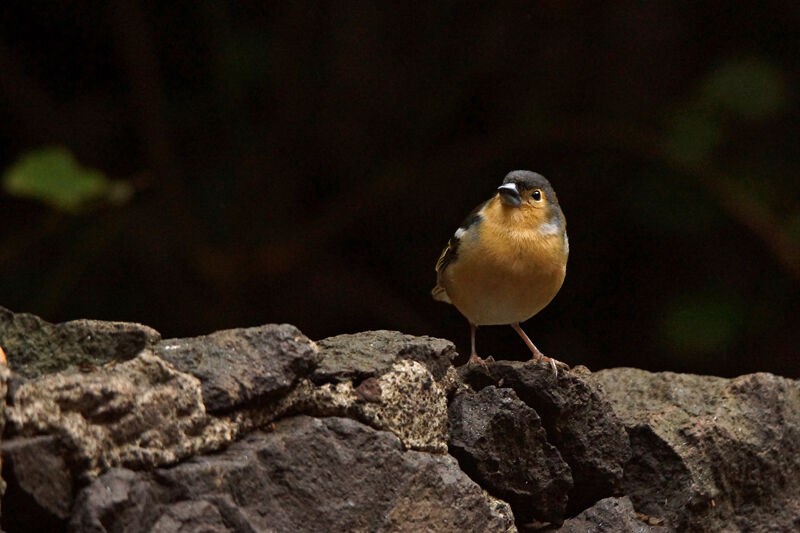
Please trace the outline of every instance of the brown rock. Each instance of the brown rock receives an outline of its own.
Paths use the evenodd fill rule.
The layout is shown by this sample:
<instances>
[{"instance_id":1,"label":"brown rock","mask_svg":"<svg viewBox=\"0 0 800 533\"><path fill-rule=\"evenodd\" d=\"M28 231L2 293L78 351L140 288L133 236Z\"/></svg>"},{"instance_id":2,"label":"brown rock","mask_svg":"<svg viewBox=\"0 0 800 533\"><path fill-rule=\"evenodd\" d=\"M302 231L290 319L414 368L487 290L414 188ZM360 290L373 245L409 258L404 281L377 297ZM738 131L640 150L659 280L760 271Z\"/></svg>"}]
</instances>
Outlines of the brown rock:
<instances>
[{"instance_id":1,"label":"brown rock","mask_svg":"<svg viewBox=\"0 0 800 533\"><path fill-rule=\"evenodd\" d=\"M154 352L179 370L197 377L201 381L204 405L209 413L226 413L236 408L256 407L285 394L302 378L310 374L322 358L315 345L296 328L290 325L270 324L258 327L220 331L209 335L185 339L171 339L162 341L154 347Z\"/></svg>"},{"instance_id":2,"label":"brown rock","mask_svg":"<svg viewBox=\"0 0 800 533\"><path fill-rule=\"evenodd\" d=\"M357 385L365 379L383 374L398 360L414 360L425 366L437 382L443 381L452 361L457 355L454 344L447 340L424 336L413 336L394 331L378 330L330 337L317 342L324 359L313 373L312 380L318 384L346 381L350 381Z\"/></svg>"},{"instance_id":3,"label":"brown rock","mask_svg":"<svg viewBox=\"0 0 800 533\"><path fill-rule=\"evenodd\" d=\"M600 499L621 493L623 468L631 452L625 428L605 398L593 388L583 373L559 371L556 377L548 365L534 362L497 361L488 363L486 368L475 366L464 367L464 380L475 388L496 384L513 389L521 400L537 412L547 433L548 442L556 447L571 469L575 488L570 492L567 514L577 513Z\"/></svg>"},{"instance_id":4,"label":"brown rock","mask_svg":"<svg viewBox=\"0 0 800 533\"><path fill-rule=\"evenodd\" d=\"M765 373L746 375L733 379L670 373L652 373L627 367L596 372L589 379L602 387L629 432L633 454L625 469L624 488L637 510L652 516L666 518L666 524L679 531L800 531L800 383Z\"/></svg>"},{"instance_id":5,"label":"brown rock","mask_svg":"<svg viewBox=\"0 0 800 533\"><path fill-rule=\"evenodd\" d=\"M23 313L14 313L0 306L0 342L5 350L9 365L12 370L28 378L32 378L82 365L86 368L96 367L114 361L124 361L133 358L140 352L156 343L160 338L160 334L151 328L140 324L86 320L78 320L56 324L49 323L34 315Z\"/></svg>"},{"instance_id":6,"label":"brown rock","mask_svg":"<svg viewBox=\"0 0 800 533\"><path fill-rule=\"evenodd\" d=\"M6 397L8 389L8 381L10 377L10 372L7 365L6 355L3 350L2 346L0 346L0 445L2 445L2 437L5 427L5 417ZM3 495L6 489L6 483L2 476L0 478L0 497ZM3 462L1 454L0 457L0 471L2 471ZM2 507L0 507L0 516L2 516Z\"/></svg>"},{"instance_id":7,"label":"brown rock","mask_svg":"<svg viewBox=\"0 0 800 533\"><path fill-rule=\"evenodd\" d=\"M447 391L455 382L450 361L456 354L454 345L449 341L427 337L417 337L394 331L381 330L331 337L317 342L322 359L308 381L302 382L286 399L292 406L292 412L320 416L345 416L354 418L374 428L393 432L407 448L440 453L447 453Z\"/></svg>"},{"instance_id":8,"label":"brown rock","mask_svg":"<svg viewBox=\"0 0 800 533\"><path fill-rule=\"evenodd\" d=\"M564 462L556 448L548 443L538 415L517 397L513 390L488 386L477 392L464 392L456 395L449 405L450 437L450 453L457 458L463 470L492 494L510 503L517 521L525 522L535 519L547 522L561 523L564 517L568 493L573 485L569 466Z\"/></svg>"},{"instance_id":9,"label":"brown rock","mask_svg":"<svg viewBox=\"0 0 800 533\"><path fill-rule=\"evenodd\" d=\"M137 473L122 469L111 470L89 485L77 498L70 529L83 532L125 531L131 533L150 531L159 524L163 531L177 531L180 524L189 524L198 531L224 531L221 524L233 531L369 531L506 532L513 527L513 518L460 470L452 457L404 450L399 440L390 433L375 430L353 420L333 417L322 419L301 416L279 421L273 433L254 432L221 453L194 458L171 468L161 468L152 473Z\"/></svg>"},{"instance_id":10,"label":"brown rock","mask_svg":"<svg viewBox=\"0 0 800 533\"><path fill-rule=\"evenodd\" d=\"M627 496L620 498L608 498L601 500L575 517L568 520L556 531L560 533L670 533L669 528L645 522L634 511L631 501Z\"/></svg>"},{"instance_id":11,"label":"brown rock","mask_svg":"<svg viewBox=\"0 0 800 533\"><path fill-rule=\"evenodd\" d=\"M90 477L112 466L123 465L135 468L145 468L173 462L203 450L216 449L229 439L224 427L212 424L203 407L199 383L196 378L176 371L173 367L146 350L133 359L109 368L102 368L90 373L75 371L52 374L22 383L11 392L6 410L9 426L7 434L23 437L50 435L58 438L64 450L66 462L72 470Z\"/></svg>"},{"instance_id":12,"label":"brown rock","mask_svg":"<svg viewBox=\"0 0 800 533\"><path fill-rule=\"evenodd\" d=\"M50 531L62 529L70 514L73 495L73 479L69 466L65 460L66 453L58 438L53 435L29 438L13 438L2 443L2 451L5 464L4 473L8 478L8 490L4 497L3 502L9 512L3 514L3 527L9 531L31 531L34 524L37 531Z\"/></svg>"},{"instance_id":13,"label":"brown rock","mask_svg":"<svg viewBox=\"0 0 800 533\"><path fill-rule=\"evenodd\" d=\"M447 399L443 385L436 381L426 367L414 360L399 360L386 369L380 376L366 379L356 388L350 380L315 386L309 382L301 383L285 401L291 405L291 412L320 416L347 416L356 419L376 429L392 431L408 449L443 453L447 453Z\"/></svg>"}]
</instances>

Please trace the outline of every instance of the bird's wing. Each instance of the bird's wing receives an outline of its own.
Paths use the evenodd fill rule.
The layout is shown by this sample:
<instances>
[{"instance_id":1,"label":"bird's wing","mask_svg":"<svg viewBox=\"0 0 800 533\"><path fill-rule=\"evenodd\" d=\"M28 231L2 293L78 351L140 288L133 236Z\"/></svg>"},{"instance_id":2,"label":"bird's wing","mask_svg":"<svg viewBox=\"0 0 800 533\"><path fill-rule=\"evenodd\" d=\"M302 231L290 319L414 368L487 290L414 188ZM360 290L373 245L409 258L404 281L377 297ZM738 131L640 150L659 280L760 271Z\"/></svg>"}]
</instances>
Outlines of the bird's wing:
<instances>
[{"instance_id":1,"label":"bird's wing","mask_svg":"<svg viewBox=\"0 0 800 533\"><path fill-rule=\"evenodd\" d=\"M447 245L442 252L436 264L437 282L436 286L431 291L432 297L436 300L448 303L452 303L445 289L442 284L442 274L448 263L450 263L455 256L457 246L459 240L454 237L449 240Z\"/></svg>"},{"instance_id":2,"label":"bird's wing","mask_svg":"<svg viewBox=\"0 0 800 533\"><path fill-rule=\"evenodd\" d=\"M437 275L437 283L431 292L434 299L448 303L452 303L442 283L442 276L448 265L456 259L460 242L463 236L468 229L481 221L482 217L481 211L489 201L487 201L476 207L466 218L460 226L453 237L450 238L447 245L440 255L435 267Z\"/></svg>"}]
</instances>

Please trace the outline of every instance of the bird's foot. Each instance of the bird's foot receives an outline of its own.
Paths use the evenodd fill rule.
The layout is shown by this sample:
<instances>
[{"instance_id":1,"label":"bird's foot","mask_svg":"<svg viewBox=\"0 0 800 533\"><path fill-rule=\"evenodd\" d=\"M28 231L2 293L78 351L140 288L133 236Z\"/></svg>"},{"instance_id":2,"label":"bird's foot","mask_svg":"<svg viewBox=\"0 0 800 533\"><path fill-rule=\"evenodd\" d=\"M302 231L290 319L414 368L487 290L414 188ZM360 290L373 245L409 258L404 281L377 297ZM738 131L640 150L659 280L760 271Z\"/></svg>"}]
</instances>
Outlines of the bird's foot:
<instances>
[{"instance_id":1,"label":"bird's foot","mask_svg":"<svg viewBox=\"0 0 800 533\"><path fill-rule=\"evenodd\" d=\"M488 368L487 363L495 361L490 355L487 359L480 358L477 354L473 353L470 357L467 363L468 366L473 367L477 366L488 372Z\"/></svg>"},{"instance_id":2,"label":"bird's foot","mask_svg":"<svg viewBox=\"0 0 800 533\"><path fill-rule=\"evenodd\" d=\"M531 359L537 362L543 362L548 363L552 369L554 374L557 375L559 367L560 368L565 371L570 369L569 365L550 357L545 356L539 352L537 357L536 355Z\"/></svg>"}]
</instances>

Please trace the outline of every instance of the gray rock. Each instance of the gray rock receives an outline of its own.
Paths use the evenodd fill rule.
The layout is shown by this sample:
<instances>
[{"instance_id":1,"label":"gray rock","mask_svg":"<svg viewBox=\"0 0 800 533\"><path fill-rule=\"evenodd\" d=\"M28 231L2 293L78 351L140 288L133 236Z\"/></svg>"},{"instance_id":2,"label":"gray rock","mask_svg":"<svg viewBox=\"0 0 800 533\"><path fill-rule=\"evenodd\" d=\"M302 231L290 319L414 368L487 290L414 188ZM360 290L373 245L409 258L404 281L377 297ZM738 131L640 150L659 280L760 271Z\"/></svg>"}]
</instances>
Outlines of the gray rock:
<instances>
[{"instance_id":1,"label":"gray rock","mask_svg":"<svg viewBox=\"0 0 800 533\"><path fill-rule=\"evenodd\" d=\"M629 497L609 498L601 500L575 517L566 521L557 531L561 533L669 533L670 529L664 526L658 525L659 520L646 517L635 513Z\"/></svg>"},{"instance_id":2,"label":"gray rock","mask_svg":"<svg viewBox=\"0 0 800 533\"><path fill-rule=\"evenodd\" d=\"M318 345L323 355L322 361L311 377L316 384L346 381L350 381L357 385L363 380L380 375L388 371L395 362L401 360L414 360L425 366L437 382L442 382L457 353L454 345L451 341L425 336L413 336L394 331L380 330L334 336L318 341Z\"/></svg>"},{"instance_id":3,"label":"gray rock","mask_svg":"<svg viewBox=\"0 0 800 533\"><path fill-rule=\"evenodd\" d=\"M476 366L463 367L464 380L477 389L492 385L512 388L523 402L535 410L541 418L549 442L556 447L571 469L574 487L569 496L567 515L577 513L605 497L621 494L623 466L631 454L628 436L623 425L607 400L592 387L581 373L570 371L559 371L556 378L549 365L534 362L499 361L487 363L486 369Z\"/></svg>"},{"instance_id":4,"label":"gray rock","mask_svg":"<svg viewBox=\"0 0 800 533\"><path fill-rule=\"evenodd\" d=\"M134 468L146 468L174 462L199 452L216 449L231 440L231 424L207 417L202 401L200 385L196 378L179 372L146 349L134 359L87 373L75 371L52 374L20 384L9 395L9 404L6 409L8 427L6 434L12 437L30 437L44 435L57 437L64 452L64 459L72 471L90 477L112 466L122 465Z\"/></svg>"},{"instance_id":5,"label":"gray rock","mask_svg":"<svg viewBox=\"0 0 800 533\"><path fill-rule=\"evenodd\" d=\"M96 533L113 531L144 532L159 527L159 531L239 531L243 532L366 531L508 532L513 528L513 518L506 513L460 470L452 457L406 450L392 433L377 431L353 420L333 417L322 419L300 416L280 421L271 433L255 431L219 454L197 457L170 468L162 468L150 473L113 469L99 477L79 494L70 526L72 531Z\"/></svg>"},{"instance_id":6,"label":"gray rock","mask_svg":"<svg viewBox=\"0 0 800 533\"><path fill-rule=\"evenodd\" d=\"M747 375L733 379L669 373L651 373L629 367L596 372L589 379L603 389L629 432L633 454L625 469L624 488L638 511L666 519L668 525L678 531L800 531L800 382L763 373Z\"/></svg>"},{"instance_id":7,"label":"gray rock","mask_svg":"<svg viewBox=\"0 0 800 533\"><path fill-rule=\"evenodd\" d=\"M179 370L197 377L201 382L205 407L209 413L225 413L237 408L262 405L268 401L285 394L303 377L309 375L321 359L316 346L295 327L287 324L270 324L258 327L220 331L209 335L192 338L163 340L154 347L154 352Z\"/></svg>"},{"instance_id":8,"label":"gray rock","mask_svg":"<svg viewBox=\"0 0 800 533\"><path fill-rule=\"evenodd\" d=\"M216 506L206 501L188 501L177 503L169 507L165 511L153 525L149 531L153 533L234 533L240 530L228 526L224 517Z\"/></svg>"},{"instance_id":9,"label":"gray rock","mask_svg":"<svg viewBox=\"0 0 800 533\"><path fill-rule=\"evenodd\" d=\"M157 332L140 325L78 321L54 325L0 308L0 343L18 372L0 365L0 429L4 476L8 482L1 525L7 531L58 531L69 525L75 531L435 531L514 531L510 500L521 523L534 528L577 513L563 524L562 531L800 531L800 391L798 382L765 374L726 379L620 369L591 373L575 370L554 376L548 365L499 362L463 370L464 385L450 364L456 350L448 341L384 331L334 337L319 342L319 349L291 325L223 331L203 337L159 342ZM447 455L449 394L450 448L462 463ZM625 493L630 499L605 497Z\"/></svg>"},{"instance_id":10,"label":"gray rock","mask_svg":"<svg viewBox=\"0 0 800 533\"><path fill-rule=\"evenodd\" d=\"M351 381L346 381L315 386L309 382L302 383L285 400L291 407L289 411L317 416L347 416L363 422L376 429L387 430L395 434L407 448L440 453L447 453L447 400L444 387L436 381L426 367L414 360L400 360L391 365L382 375L364 380L356 388Z\"/></svg>"},{"instance_id":11,"label":"gray rock","mask_svg":"<svg viewBox=\"0 0 800 533\"><path fill-rule=\"evenodd\" d=\"M6 397L8 390L8 382L11 374L8 368L6 356L1 345L0 348L0 446L2 443L2 437L5 427L5 417ZM0 478L0 496L4 495L6 488L6 483L2 476ZM3 463L2 455L0 455L0 471L2 471ZM0 516L2 516L2 507L0 507Z\"/></svg>"},{"instance_id":12,"label":"gray rock","mask_svg":"<svg viewBox=\"0 0 800 533\"><path fill-rule=\"evenodd\" d=\"M382 375L365 380L357 387L346 381L317 387L304 377L320 357L313 343L291 326L267 326L245 330L235 330L183 341L165 341L155 346L160 352L202 379L180 371L148 349L129 361L80 371L74 369L29 380L17 378L10 392L8 435L12 437L8 453L24 458L22 451L34 449L34 443L49 442L47 460L58 460L76 479L44 488L33 465L18 459L20 474L14 478L14 494L59 520L64 517L51 491L58 489L66 509L72 505L73 483L83 483L112 467L123 466L133 469L146 469L173 463L196 454L218 450L256 428L263 427L287 413L310 413L321 416L346 415L395 433L406 448L447 453L447 404L443 386L435 381L425 366L413 360L397 360ZM206 412L204 395L219 409L215 416Z\"/></svg>"},{"instance_id":13,"label":"gray rock","mask_svg":"<svg viewBox=\"0 0 800 533\"><path fill-rule=\"evenodd\" d=\"M450 361L456 356L455 347L450 341L428 337L417 337L394 331L381 330L331 337L317 342L322 359L308 381L300 384L286 400L293 405L292 412L320 416L345 416L354 418L374 428L393 432L407 448L440 453L447 453L447 393L457 385L457 378Z\"/></svg>"},{"instance_id":14,"label":"gray rock","mask_svg":"<svg viewBox=\"0 0 800 533\"><path fill-rule=\"evenodd\" d=\"M31 524L37 524L40 531L63 529L64 522L70 515L73 492L73 479L69 466L65 460L66 452L56 436L43 436L31 438L14 438L1 443L4 462L4 473L8 479L8 490L4 497L3 503L10 511L3 516L3 526L10 531L31 531Z\"/></svg>"},{"instance_id":15,"label":"gray rock","mask_svg":"<svg viewBox=\"0 0 800 533\"><path fill-rule=\"evenodd\" d=\"M466 392L456 395L449 405L450 437L450 452L457 458L463 470L492 494L510 503L517 521L537 520L558 523L563 521L568 492L573 486L570 470L556 449L548 443L538 415L517 397L513 390L489 386L476 393Z\"/></svg>"},{"instance_id":16,"label":"gray rock","mask_svg":"<svg viewBox=\"0 0 800 533\"><path fill-rule=\"evenodd\" d=\"M137 472L122 468L112 468L81 490L76 499L70 523L70 530L83 533L125 532L129 533L150 531L153 525L164 512L162 500L169 500L169 490L153 481L153 473Z\"/></svg>"},{"instance_id":17,"label":"gray rock","mask_svg":"<svg viewBox=\"0 0 800 533\"><path fill-rule=\"evenodd\" d=\"M300 376L309 372L318 355L312 343L291 326L268 327L224 332L182 344L172 354L176 360L208 379L206 391L219 391L226 387L224 400L241 408L234 413L212 416L206 413L200 381L192 375L179 371L147 349L127 361L82 370L72 369L29 380L16 376L8 393L9 405L0 414L8 414L7 440L2 444L3 454L9 462L11 489L7 499L16 509L14 519L24 520L26 515L49 527L64 519L72 504L75 484L86 482L111 467L124 466L135 469L146 469L175 462L196 454L220 449L250 430L268 423L291 407L280 397ZM167 353L173 344L161 343L160 348ZM254 371L247 377L248 364ZM198 343L207 347L194 350Z\"/></svg>"},{"instance_id":18,"label":"gray rock","mask_svg":"<svg viewBox=\"0 0 800 533\"><path fill-rule=\"evenodd\" d=\"M153 329L140 324L86 320L78 320L55 324L49 323L34 315L23 313L14 313L0 306L0 345L5 349L10 369L28 378L34 378L80 365L86 369L114 361L121 362L132 358L161 339L160 334Z\"/></svg>"}]
</instances>

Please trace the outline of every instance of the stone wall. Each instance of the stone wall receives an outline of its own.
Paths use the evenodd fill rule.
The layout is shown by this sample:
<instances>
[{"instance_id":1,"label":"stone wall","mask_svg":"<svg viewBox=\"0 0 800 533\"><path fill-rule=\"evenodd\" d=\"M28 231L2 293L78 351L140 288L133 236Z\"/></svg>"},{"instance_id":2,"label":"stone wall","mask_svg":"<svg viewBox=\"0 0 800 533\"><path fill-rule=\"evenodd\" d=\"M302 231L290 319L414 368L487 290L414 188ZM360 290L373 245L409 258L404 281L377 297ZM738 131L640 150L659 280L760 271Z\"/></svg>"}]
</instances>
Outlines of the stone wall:
<instances>
[{"instance_id":1,"label":"stone wall","mask_svg":"<svg viewBox=\"0 0 800 533\"><path fill-rule=\"evenodd\" d=\"M800 383L771 374L756 374L730 379L619 368L592 373L582 367L554 374L547 364L493 361L484 367L454 368L455 347L449 341L388 331L372 331L311 341L293 326L284 324L223 331L196 338L162 340L157 332L143 325L83 320L54 325L0 308L0 342L9 364L0 363L3 495L0 522L5 533L47 531L102 532L491 531L800 531Z\"/></svg>"}]
</instances>

